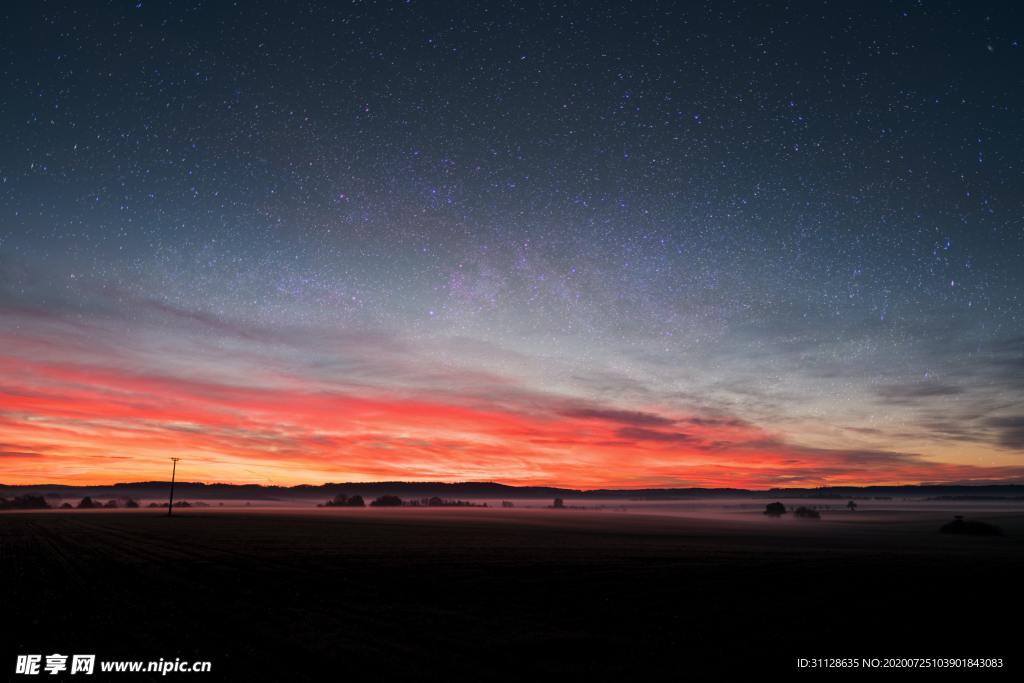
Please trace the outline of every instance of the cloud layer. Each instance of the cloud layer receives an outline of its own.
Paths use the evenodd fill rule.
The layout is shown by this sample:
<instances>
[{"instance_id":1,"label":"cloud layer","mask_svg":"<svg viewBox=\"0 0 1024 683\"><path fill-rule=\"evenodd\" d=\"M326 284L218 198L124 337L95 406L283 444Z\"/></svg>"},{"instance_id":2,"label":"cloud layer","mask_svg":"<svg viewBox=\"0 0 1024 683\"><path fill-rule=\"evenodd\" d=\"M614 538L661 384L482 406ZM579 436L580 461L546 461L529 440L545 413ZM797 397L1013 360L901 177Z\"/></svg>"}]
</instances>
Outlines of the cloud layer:
<instances>
[{"instance_id":1,"label":"cloud layer","mask_svg":"<svg viewBox=\"0 0 1024 683\"><path fill-rule=\"evenodd\" d=\"M1021 479L1024 468L1012 464L941 463L921 453L873 448L810 447L785 432L723 411L718 404L675 396L604 374L585 378L578 388L610 383L620 391L577 392L554 389L527 373L496 373L494 366L530 367L531 358L459 337L412 341L379 329L265 328L143 300L125 308L85 316L7 308L0 366L0 447L5 483L102 481L163 478L168 456L182 457L188 479L290 483L348 480L480 480L589 487L811 485ZM945 387L888 385L877 390L883 402L915 402L958 394ZM1022 448L1021 419L1012 416L985 418L986 438L1005 448Z\"/></svg>"}]
</instances>

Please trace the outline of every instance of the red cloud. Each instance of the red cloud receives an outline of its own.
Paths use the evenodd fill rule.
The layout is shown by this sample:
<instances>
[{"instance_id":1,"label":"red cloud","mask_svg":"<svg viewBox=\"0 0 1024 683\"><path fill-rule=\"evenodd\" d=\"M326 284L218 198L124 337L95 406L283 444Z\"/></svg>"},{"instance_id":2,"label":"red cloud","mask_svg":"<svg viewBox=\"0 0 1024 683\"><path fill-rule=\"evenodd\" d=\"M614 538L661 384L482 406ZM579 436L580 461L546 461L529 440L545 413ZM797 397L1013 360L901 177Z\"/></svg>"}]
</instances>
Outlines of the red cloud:
<instances>
[{"instance_id":1,"label":"red cloud","mask_svg":"<svg viewBox=\"0 0 1024 683\"><path fill-rule=\"evenodd\" d=\"M1010 469L935 464L912 455L879 451L846 451L797 447L737 418L671 414L654 406L609 406L524 391L490 398L450 391L331 390L298 377L233 384L69 362L44 362L0 356L0 443L4 443L5 484L60 480L97 484L125 478L160 478L166 475L166 456L181 455L189 459L189 478L290 483L348 479L493 480L509 483L539 483L585 487L646 486L655 485L761 487L781 485L856 484L1020 476Z\"/></svg>"}]
</instances>

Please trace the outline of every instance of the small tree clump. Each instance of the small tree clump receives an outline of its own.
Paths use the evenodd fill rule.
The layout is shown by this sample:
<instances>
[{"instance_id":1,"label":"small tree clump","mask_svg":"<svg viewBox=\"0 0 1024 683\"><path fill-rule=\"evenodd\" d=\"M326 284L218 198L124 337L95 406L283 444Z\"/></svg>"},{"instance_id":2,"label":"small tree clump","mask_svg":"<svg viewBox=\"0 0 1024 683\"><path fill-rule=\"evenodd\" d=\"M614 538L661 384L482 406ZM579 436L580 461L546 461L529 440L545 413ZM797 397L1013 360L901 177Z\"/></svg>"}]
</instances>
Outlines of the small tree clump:
<instances>
[{"instance_id":1,"label":"small tree clump","mask_svg":"<svg viewBox=\"0 0 1024 683\"><path fill-rule=\"evenodd\" d=\"M398 507L402 505L402 500L398 496L392 495L384 495L377 498L370 503L370 506L377 507Z\"/></svg>"},{"instance_id":2,"label":"small tree clump","mask_svg":"<svg viewBox=\"0 0 1024 683\"><path fill-rule=\"evenodd\" d=\"M318 507L364 507L365 505L364 499L359 495L347 496L343 494L336 494L334 498L322 504L318 505Z\"/></svg>"},{"instance_id":3,"label":"small tree clump","mask_svg":"<svg viewBox=\"0 0 1024 683\"><path fill-rule=\"evenodd\" d=\"M50 507L43 496L38 496L28 494L13 497L12 499L0 498L0 509L47 509Z\"/></svg>"}]
</instances>

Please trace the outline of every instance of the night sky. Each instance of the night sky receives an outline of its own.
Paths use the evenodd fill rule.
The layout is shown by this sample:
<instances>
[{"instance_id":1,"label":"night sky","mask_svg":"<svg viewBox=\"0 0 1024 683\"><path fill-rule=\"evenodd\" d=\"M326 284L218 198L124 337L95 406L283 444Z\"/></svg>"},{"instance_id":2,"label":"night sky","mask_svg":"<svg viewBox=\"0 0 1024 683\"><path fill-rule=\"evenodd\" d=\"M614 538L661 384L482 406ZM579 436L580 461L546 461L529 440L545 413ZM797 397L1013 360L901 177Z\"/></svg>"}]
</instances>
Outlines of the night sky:
<instances>
[{"instance_id":1,"label":"night sky","mask_svg":"<svg viewBox=\"0 0 1024 683\"><path fill-rule=\"evenodd\" d=\"M172 454L184 479L283 484L371 480L488 480L590 487L807 485L1024 480L1024 6L1010 2L727 3L144 2L6 3L0 16L0 482L100 483L167 478Z\"/></svg>"}]
</instances>

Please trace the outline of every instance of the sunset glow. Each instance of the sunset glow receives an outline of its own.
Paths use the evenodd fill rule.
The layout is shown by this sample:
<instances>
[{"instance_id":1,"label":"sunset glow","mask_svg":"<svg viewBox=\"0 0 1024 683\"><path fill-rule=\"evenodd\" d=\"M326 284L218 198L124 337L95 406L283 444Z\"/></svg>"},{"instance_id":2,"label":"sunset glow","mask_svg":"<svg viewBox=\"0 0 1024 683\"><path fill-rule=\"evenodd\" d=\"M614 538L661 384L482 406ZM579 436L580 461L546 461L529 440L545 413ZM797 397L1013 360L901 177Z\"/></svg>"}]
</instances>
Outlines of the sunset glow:
<instances>
[{"instance_id":1,"label":"sunset glow","mask_svg":"<svg viewBox=\"0 0 1024 683\"><path fill-rule=\"evenodd\" d=\"M211 320L151 319L144 326L111 317L76 320L6 310L0 410L5 483L98 483L165 478L169 456L183 457L182 474L192 480L285 484L379 480L490 480L515 484L557 484L589 488L667 486L754 487L990 480L1019 477L1020 467L929 459L915 453L868 447L844 448L801 444L797 435L728 412L649 393L647 400L619 400L572 391L571 380L560 386L559 364L551 360L550 387L521 373L502 374L440 360L458 353L447 339L405 343L392 336L325 330L293 331L261 337L261 329L226 331L228 324L212 329ZM527 369L535 361L519 359Z\"/></svg>"}]
</instances>

